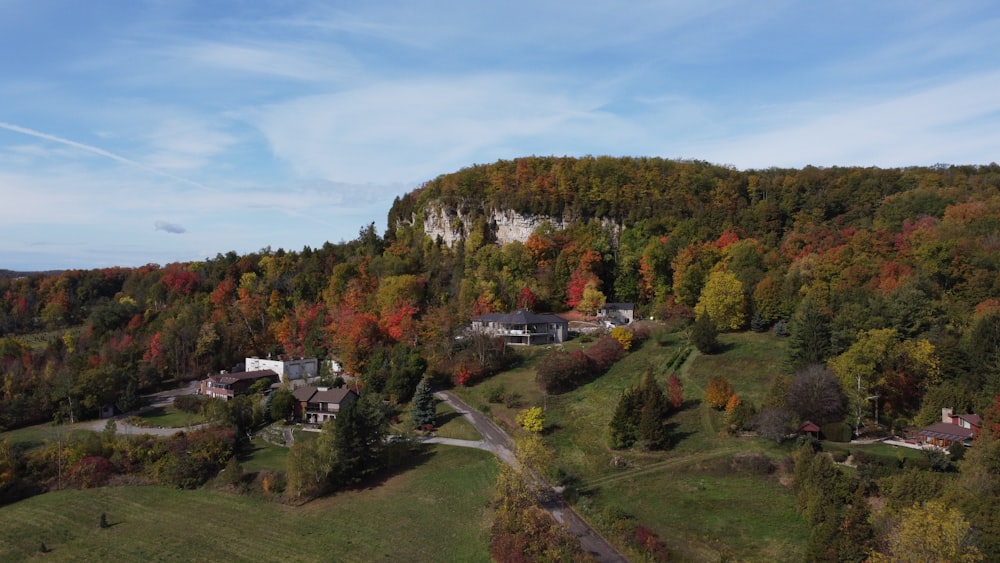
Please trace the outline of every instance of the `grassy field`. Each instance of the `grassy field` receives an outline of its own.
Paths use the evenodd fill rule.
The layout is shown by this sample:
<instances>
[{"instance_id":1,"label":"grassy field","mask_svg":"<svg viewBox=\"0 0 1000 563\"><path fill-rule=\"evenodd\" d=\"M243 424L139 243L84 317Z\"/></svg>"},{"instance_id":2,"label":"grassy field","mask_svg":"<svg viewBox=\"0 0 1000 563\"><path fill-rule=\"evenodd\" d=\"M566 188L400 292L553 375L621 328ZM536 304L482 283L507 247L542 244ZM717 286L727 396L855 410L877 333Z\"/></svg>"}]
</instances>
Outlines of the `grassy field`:
<instances>
[{"instance_id":1,"label":"grassy field","mask_svg":"<svg viewBox=\"0 0 1000 563\"><path fill-rule=\"evenodd\" d=\"M137 416L141 419L144 426L149 427L180 428L202 423L206 421L203 415L182 411L169 404L168 405L156 406L138 413Z\"/></svg>"},{"instance_id":2,"label":"grassy field","mask_svg":"<svg viewBox=\"0 0 1000 563\"><path fill-rule=\"evenodd\" d=\"M0 561L37 558L40 541L52 550L43 557L52 561L417 561L488 561L489 503L497 470L492 455L474 449L430 447L413 468L392 476L373 488L346 491L296 507L205 489L186 491L156 486L69 490L34 497L0 509ZM100 513L106 513L110 528L99 529Z\"/></svg>"},{"instance_id":3,"label":"grassy field","mask_svg":"<svg viewBox=\"0 0 1000 563\"><path fill-rule=\"evenodd\" d=\"M599 516L608 505L618 507L661 536L678 556L690 561L747 560L801 561L808 530L795 511L793 494L772 475L738 474L729 469L733 454L749 451L760 452L779 460L791 452L765 440L721 435L722 414L701 402L706 381L715 374L727 376L739 396L759 405L774 375L783 372L785 342L769 334L740 333L720 335L723 351L710 357L693 351L678 372L685 389L685 405L667 420L676 442L668 452L613 451L607 446L607 427L623 390L638 383L648 370L662 386L669 374L664 366L677 349L686 344L678 334L663 346L648 340L597 379L569 393L545 398L533 380L537 352L520 366L472 388L457 390L474 406L485 405L490 386L499 385L524 397L525 406L546 405L546 441L555 449L558 465L577 479L583 492L577 505L592 523L602 526ZM496 418L509 424L517 410L494 404L489 407ZM624 461L624 468L611 464L616 457Z\"/></svg>"},{"instance_id":4,"label":"grassy field","mask_svg":"<svg viewBox=\"0 0 1000 563\"><path fill-rule=\"evenodd\" d=\"M82 423L57 425L53 424L41 424L0 433L0 439L6 439L10 445L20 445L28 449L40 446L47 442L55 442L59 440L64 440L77 434L91 432L88 428L93 422L84 422Z\"/></svg>"},{"instance_id":5,"label":"grassy field","mask_svg":"<svg viewBox=\"0 0 1000 563\"><path fill-rule=\"evenodd\" d=\"M476 429L470 423L447 404L439 401L436 406L437 420L438 428L434 431L438 437L467 440L480 440L483 438Z\"/></svg>"}]
</instances>

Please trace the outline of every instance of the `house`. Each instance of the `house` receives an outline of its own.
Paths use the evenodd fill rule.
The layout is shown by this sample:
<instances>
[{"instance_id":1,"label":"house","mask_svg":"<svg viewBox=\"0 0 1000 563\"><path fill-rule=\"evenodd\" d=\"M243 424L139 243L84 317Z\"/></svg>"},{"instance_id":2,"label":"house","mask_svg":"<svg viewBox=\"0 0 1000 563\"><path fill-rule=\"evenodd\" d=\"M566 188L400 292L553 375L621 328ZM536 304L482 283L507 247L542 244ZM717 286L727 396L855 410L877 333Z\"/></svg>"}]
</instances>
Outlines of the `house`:
<instances>
[{"instance_id":1,"label":"house","mask_svg":"<svg viewBox=\"0 0 1000 563\"><path fill-rule=\"evenodd\" d=\"M267 380L269 387L279 383L280 379L277 373L269 369L234 373L223 371L218 374L209 375L206 379L201 382L199 392L214 398L229 400L238 395L246 394L258 381Z\"/></svg>"},{"instance_id":2,"label":"house","mask_svg":"<svg viewBox=\"0 0 1000 563\"><path fill-rule=\"evenodd\" d=\"M614 325L626 325L632 323L635 319L635 307L633 303L606 303L603 307L598 310L598 317L602 317Z\"/></svg>"},{"instance_id":3,"label":"house","mask_svg":"<svg viewBox=\"0 0 1000 563\"><path fill-rule=\"evenodd\" d=\"M292 416L297 420L307 424L315 424L320 425L331 419L335 419L341 408L358 399L357 393L345 387L339 388L333 388L310 386L297 387L293 392L295 402Z\"/></svg>"},{"instance_id":4,"label":"house","mask_svg":"<svg viewBox=\"0 0 1000 563\"><path fill-rule=\"evenodd\" d=\"M917 440L923 444L943 448L947 448L956 443L961 443L965 445L970 445L972 441L980 432L982 425L981 416L973 414L954 414L952 408L942 408L942 421L919 430L916 434Z\"/></svg>"},{"instance_id":5,"label":"house","mask_svg":"<svg viewBox=\"0 0 1000 563\"><path fill-rule=\"evenodd\" d=\"M557 315L537 314L522 309L511 313L492 313L472 318L472 332L503 337L505 343L513 345L532 345L564 342L568 337L568 322Z\"/></svg>"},{"instance_id":6,"label":"house","mask_svg":"<svg viewBox=\"0 0 1000 563\"><path fill-rule=\"evenodd\" d=\"M280 381L293 387L306 384L310 380L319 377L317 358L291 357L279 356L275 359L268 358L250 357L246 358L245 363L246 371L272 370L279 375Z\"/></svg>"}]
</instances>

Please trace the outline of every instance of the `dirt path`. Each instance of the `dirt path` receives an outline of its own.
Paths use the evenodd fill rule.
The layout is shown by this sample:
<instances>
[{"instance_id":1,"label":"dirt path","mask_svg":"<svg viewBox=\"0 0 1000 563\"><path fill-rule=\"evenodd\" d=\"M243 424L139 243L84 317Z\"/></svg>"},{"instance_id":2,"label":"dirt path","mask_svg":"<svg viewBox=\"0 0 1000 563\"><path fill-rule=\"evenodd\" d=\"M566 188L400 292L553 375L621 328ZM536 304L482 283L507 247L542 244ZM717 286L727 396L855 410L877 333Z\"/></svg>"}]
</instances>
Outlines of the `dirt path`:
<instances>
[{"instance_id":1,"label":"dirt path","mask_svg":"<svg viewBox=\"0 0 1000 563\"><path fill-rule=\"evenodd\" d=\"M601 536L571 507L561 500L555 500L543 505L556 521L565 526L572 534L578 538L582 549L594 557L597 561L618 563L628 561ZM449 391L435 393L436 397L444 401L457 412L464 416L482 435L487 449L493 452L506 463L512 465L516 463L512 450L512 440L508 434L482 413L474 409Z\"/></svg>"}]
</instances>

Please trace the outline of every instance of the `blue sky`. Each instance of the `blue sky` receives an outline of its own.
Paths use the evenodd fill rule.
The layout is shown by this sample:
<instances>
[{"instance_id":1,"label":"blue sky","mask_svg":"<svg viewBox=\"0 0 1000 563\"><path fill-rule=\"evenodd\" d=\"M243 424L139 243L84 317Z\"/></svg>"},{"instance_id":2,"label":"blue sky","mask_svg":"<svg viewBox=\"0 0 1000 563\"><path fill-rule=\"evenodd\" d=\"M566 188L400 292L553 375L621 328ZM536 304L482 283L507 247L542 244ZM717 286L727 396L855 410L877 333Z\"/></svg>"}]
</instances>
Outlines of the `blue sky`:
<instances>
[{"instance_id":1,"label":"blue sky","mask_svg":"<svg viewBox=\"0 0 1000 563\"><path fill-rule=\"evenodd\" d=\"M0 0L0 268L23 270L123 266L205 259L230 250L294 249L353 239L368 222L383 230L392 199L439 175L474 164L527 155L609 155L699 159L744 169L780 166L983 164L998 160L1000 145L1000 10L993 2L796 1L468 2L379 1L373 2L124 0L106 1Z\"/></svg>"}]
</instances>

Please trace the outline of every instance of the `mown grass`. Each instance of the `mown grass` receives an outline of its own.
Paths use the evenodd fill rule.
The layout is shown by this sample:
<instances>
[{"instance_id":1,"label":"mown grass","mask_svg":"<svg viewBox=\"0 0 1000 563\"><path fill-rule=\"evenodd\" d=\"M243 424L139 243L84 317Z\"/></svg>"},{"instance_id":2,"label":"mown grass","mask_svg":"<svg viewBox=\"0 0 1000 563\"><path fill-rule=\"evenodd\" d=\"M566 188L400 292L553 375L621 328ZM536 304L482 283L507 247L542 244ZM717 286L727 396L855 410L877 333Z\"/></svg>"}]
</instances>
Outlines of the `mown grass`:
<instances>
[{"instance_id":1,"label":"mown grass","mask_svg":"<svg viewBox=\"0 0 1000 563\"><path fill-rule=\"evenodd\" d=\"M269 442L256 435L238 458L245 472L250 473L264 470L277 471L286 471L288 448Z\"/></svg>"},{"instance_id":2,"label":"mown grass","mask_svg":"<svg viewBox=\"0 0 1000 563\"><path fill-rule=\"evenodd\" d=\"M723 413L702 403L705 383L714 375L725 375L741 398L759 405L775 375L784 372L785 342L771 334L741 333L720 335L722 350L715 355L690 354L677 372L684 386L684 405L667 420L675 444L666 452L614 451L607 444L608 425L624 389L639 383L647 371L665 388L669 361L687 342L679 335L665 339L663 346L650 339L632 351L604 375L566 394L545 397L535 382L534 366L540 356L539 352L516 368L471 388L456 390L475 406L484 405L491 385L503 385L506 391L519 393L530 404L546 405L546 441L555 449L557 465L575 478L583 492L578 503L594 525L603 526L598 516L609 503L618 506L665 539L675 554L692 561L734 560L757 561L801 561L808 531L795 512L793 495L774 476L734 474L727 469L734 454L747 451L761 452L776 460L787 456L791 451L763 439L730 437L721 433ZM509 421L516 410L493 404L489 410L502 421ZM616 467L611 461L617 457L624 467ZM603 527L606 534L613 535L611 528Z\"/></svg>"},{"instance_id":3,"label":"mown grass","mask_svg":"<svg viewBox=\"0 0 1000 563\"><path fill-rule=\"evenodd\" d=\"M438 427L435 430L435 434L439 437L466 440L481 440L482 436L466 419L453 409L446 403L438 401L436 406L437 420Z\"/></svg>"},{"instance_id":4,"label":"mown grass","mask_svg":"<svg viewBox=\"0 0 1000 563\"><path fill-rule=\"evenodd\" d=\"M25 449L32 449L43 445L48 442L56 442L60 440L67 440L80 434L92 432L89 428L92 422L84 422L72 424L41 424L17 429L0 433L0 440L6 439L10 446L19 446Z\"/></svg>"},{"instance_id":5,"label":"mown grass","mask_svg":"<svg viewBox=\"0 0 1000 563\"><path fill-rule=\"evenodd\" d=\"M0 560L9 561L43 557L37 552L41 541L51 551L43 556L50 561L407 561L489 561L488 547L489 503L497 470L492 455L474 449L438 447L429 448L417 465L370 488L346 491L296 507L208 489L185 491L157 486L67 490L34 497L0 509ZM98 525L101 513L105 513L110 527L102 530Z\"/></svg>"},{"instance_id":6,"label":"mown grass","mask_svg":"<svg viewBox=\"0 0 1000 563\"><path fill-rule=\"evenodd\" d=\"M155 406L142 411L135 415L141 419L143 426L150 427L177 428L181 428L202 423L206 421L205 417L200 414L186 412L176 408L172 404Z\"/></svg>"}]
</instances>

